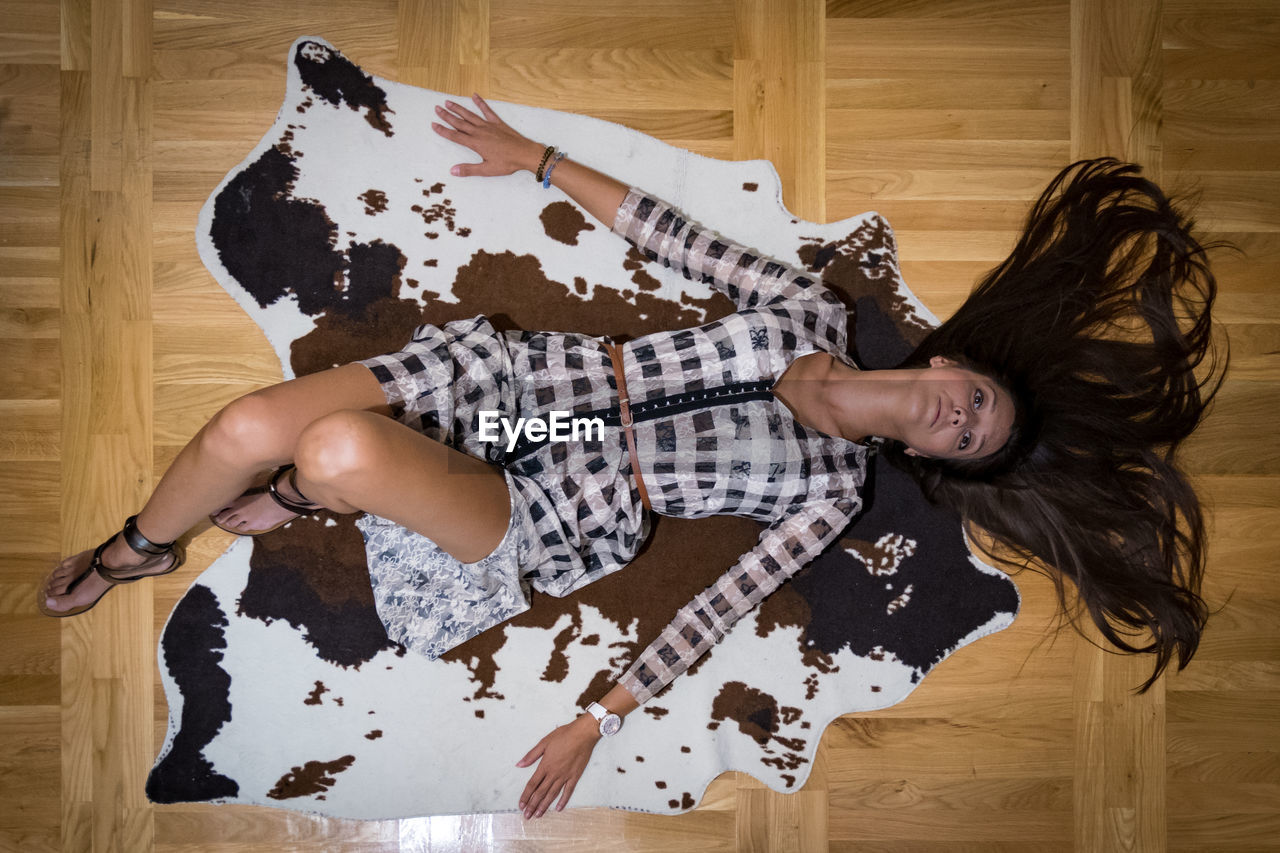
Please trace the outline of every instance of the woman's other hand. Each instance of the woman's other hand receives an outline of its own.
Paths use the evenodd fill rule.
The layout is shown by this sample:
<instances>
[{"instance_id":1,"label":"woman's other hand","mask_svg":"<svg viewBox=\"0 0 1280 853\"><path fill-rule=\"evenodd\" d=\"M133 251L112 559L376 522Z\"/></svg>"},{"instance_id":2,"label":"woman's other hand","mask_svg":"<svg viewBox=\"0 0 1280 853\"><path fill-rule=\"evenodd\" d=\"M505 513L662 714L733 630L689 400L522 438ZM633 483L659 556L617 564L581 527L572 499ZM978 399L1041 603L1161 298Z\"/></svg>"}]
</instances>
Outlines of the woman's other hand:
<instances>
[{"instance_id":1,"label":"woman's other hand","mask_svg":"<svg viewBox=\"0 0 1280 853\"><path fill-rule=\"evenodd\" d=\"M520 796L519 805L526 819L540 817L560 794L556 810L560 811L564 809L589 761L596 742L600 739L598 724L591 715L582 715L572 722L557 728L545 737L517 763L516 767L526 767L538 761L538 765Z\"/></svg>"},{"instance_id":2,"label":"woman's other hand","mask_svg":"<svg viewBox=\"0 0 1280 853\"><path fill-rule=\"evenodd\" d=\"M546 164L548 148L523 136L504 123L482 98L474 94L472 98L479 114L450 100L435 109L441 123L433 123L432 128L441 137L469 148L481 157L481 162L454 165L449 172L456 176L499 176L525 170L536 174L540 163ZM609 228L614 224L618 209L627 194L627 185L567 158L554 168L554 185Z\"/></svg>"},{"instance_id":3,"label":"woman's other hand","mask_svg":"<svg viewBox=\"0 0 1280 853\"><path fill-rule=\"evenodd\" d=\"M510 174L520 170L535 170L545 147L526 138L504 123L479 95L473 95L472 99L479 113L474 112L451 100L435 108L436 114L442 123L432 122L433 131L444 138L469 148L482 158L481 163L466 163L453 166L450 171L454 176L497 176Z\"/></svg>"}]
</instances>

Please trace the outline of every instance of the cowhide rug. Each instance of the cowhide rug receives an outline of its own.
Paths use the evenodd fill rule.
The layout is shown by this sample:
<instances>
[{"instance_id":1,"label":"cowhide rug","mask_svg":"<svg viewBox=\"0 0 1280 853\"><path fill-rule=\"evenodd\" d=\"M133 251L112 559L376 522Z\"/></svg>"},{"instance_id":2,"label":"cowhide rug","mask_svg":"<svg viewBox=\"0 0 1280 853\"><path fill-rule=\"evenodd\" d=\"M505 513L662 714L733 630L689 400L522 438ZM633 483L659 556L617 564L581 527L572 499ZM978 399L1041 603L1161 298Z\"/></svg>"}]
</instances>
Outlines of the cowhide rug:
<instances>
[{"instance_id":1,"label":"cowhide rug","mask_svg":"<svg viewBox=\"0 0 1280 853\"><path fill-rule=\"evenodd\" d=\"M680 607L755 543L759 527L744 519L660 520L647 551L628 568L562 600L539 595L531 611L431 663L388 641L375 614L360 536L350 518L318 514L255 541L241 539L192 584L165 626L158 655L170 709L169 736L146 785L152 800L256 803L345 817L376 818L512 810L530 771L512 766L539 738L600 695ZM447 167L472 157L428 129L439 94L371 77L319 38L302 38L290 50L286 98L273 128L211 196L200 216L196 239L208 269L266 332L290 377L402 346L414 325L488 314L505 326L631 336L703 322L730 311L729 301L648 262L554 191L543 191L525 174L498 179L453 179ZM888 706L903 699L937 663L964 644L1010 625L1019 604L1013 584L969 554L956 517L929 507L902 474L876 461L869 481L867 510L836 547L770 598L691 671L627 720L621 735L601 742L571 804L675 813L694 808L709 781L727 770L744 770L779 792L803 787L824 729L838 715ZM798 220L781 207L778 177L769 163L710 161L617 125L569 114L496 102L498 112L516 128L679 205L699 221L762 251L819 272L855 306L857 356L867 367L890 366L903 357L933 319L901 282L890 227L875 213L824 226ZM647 574L643 597L633 594L638 574Z\"/></svg>"}]
</instances>

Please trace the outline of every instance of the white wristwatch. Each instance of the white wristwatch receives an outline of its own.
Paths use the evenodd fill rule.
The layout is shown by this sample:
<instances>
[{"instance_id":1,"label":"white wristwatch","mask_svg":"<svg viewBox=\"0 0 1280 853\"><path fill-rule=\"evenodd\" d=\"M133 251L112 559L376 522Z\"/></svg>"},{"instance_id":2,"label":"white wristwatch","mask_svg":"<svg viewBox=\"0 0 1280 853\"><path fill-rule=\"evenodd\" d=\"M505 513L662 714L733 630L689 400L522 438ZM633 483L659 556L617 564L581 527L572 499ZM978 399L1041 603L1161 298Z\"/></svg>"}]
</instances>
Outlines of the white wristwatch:
<instances>
[{"instance_id":1,"label":"white wristwatch","mask_svg":"<svg viewBox=\"0 0 1280 853\"><path fill-rule=\"evenodd\" d=\"M616 734L622 726L622 718L617 714L610 712L597 702L592 702L586 709L599 723L599 731L602 736L610 736Z\"/></svg>"}]
</instances>

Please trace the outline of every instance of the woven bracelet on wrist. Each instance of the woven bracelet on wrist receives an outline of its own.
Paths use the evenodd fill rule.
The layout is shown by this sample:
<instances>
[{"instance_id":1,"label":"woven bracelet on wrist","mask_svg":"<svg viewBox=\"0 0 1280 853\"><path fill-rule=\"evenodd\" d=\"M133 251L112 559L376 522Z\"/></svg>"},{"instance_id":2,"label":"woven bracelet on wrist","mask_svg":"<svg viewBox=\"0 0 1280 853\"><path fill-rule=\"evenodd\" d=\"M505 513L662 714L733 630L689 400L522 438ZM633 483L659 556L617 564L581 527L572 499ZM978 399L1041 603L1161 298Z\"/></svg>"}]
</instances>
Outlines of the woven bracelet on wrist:
<instances>
[{"instance_id":1,"label":"woven bracelet on wrist","mask_svg":"<svg viewBox=\"0 0 1280 853\"><path fill-rule=\"evenodd\" d=\"M544 176L542 180L542 185L545 190L550 187L552 173L554 169L559 163L566 156L564 152L558 152L547 168Z\"/></svg>"},{"instance_id":2,"label":"woven bracelet on wrist","mask_svg":"<svg viewBox=\"0 0 1280 853\"><path fill-rule=\"evenodd\" d=\"M549 159L556 150L554 146L547 146L543 154L535 174L535 180L540 183L543 179L544 175L543 171Z\"/></svg>"}]
</instances>

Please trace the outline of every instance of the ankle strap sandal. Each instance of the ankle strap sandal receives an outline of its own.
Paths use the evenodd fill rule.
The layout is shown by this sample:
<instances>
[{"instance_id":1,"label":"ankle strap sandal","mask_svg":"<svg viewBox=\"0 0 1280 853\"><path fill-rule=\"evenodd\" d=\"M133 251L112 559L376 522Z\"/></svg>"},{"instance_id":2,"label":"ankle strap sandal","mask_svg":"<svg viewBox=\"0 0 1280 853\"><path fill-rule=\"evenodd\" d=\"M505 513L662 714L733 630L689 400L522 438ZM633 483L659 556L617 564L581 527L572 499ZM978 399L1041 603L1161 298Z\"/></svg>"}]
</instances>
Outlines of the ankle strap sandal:
<instances>
[{"instance_id":1,"label":"ankle strap sandal","mask_svg":"<svg viewBox=\"0 0 1280 853\"><path fill-rule=\"evenodd\" d=\"M284 526L299 516L309 514L323 508L320 504L308 500L298 488L296 480L296 466L290 463L276 469L266 484L252 487L241 494L236 500L240 501L266 494L278 505L291 513L291 517L285 519L270 527L257 530L249 530L225 526L217 521L216 514L210 516L211 523L218 528L237 535L256 536L271 532ZM295 499L282 494L279 484L286 479L290 489L300 499Z\"/></svg>"},{"instance_id":2,"label":"ankle strap sandal","mask_svg":"<svg viewBox=\"0 0 1280 853\"><path fill-rule=\"evenodd\" d=\"M62 618L77 615L92 609L113 586L133 582L148 577L155 577L173 572L185 562L185 552L177 541L162 544L152 542L137 529L136 515L127 519L122 530L105 541L92 551L85 566L70 583L62 594L71 594L94 572L110 585L92 601L63 611L47 608L46 601L52 574L46 580L39 594L38 609L46 615ZM102 557L106 550L118 537L122 537L127 545L136 553L147 558L139 565L124 567L111 567L104 564ZM78 560L91 553L86 551L71 559Z\"/></svg>"}]
</instances>

